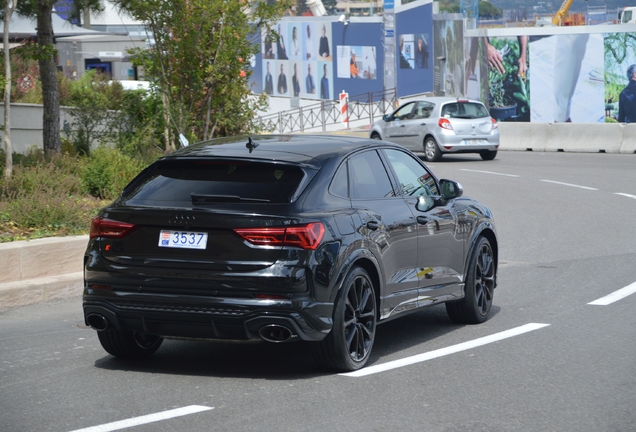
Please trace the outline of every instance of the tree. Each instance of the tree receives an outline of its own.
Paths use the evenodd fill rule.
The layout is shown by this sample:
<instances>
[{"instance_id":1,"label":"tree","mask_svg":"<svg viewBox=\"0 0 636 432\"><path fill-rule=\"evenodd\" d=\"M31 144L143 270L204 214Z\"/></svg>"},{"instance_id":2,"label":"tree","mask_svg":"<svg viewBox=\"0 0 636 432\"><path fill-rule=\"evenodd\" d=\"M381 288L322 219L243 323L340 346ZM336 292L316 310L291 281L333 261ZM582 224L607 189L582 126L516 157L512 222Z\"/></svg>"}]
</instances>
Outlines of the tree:
<instances>
[{"instance_id":1,"label":"tree","mask_svg":"<svg viewBox=\"0 0 636 432\"><path fill-rule=\"evenodd\" d=\"M144 67L145 74L152 79L162 98L164 119L166 127L164 135L166 152L174 149L176 138L194 140L206 139L215 135L226 135L246 131L254 125L253 119L256 109L260 107L263 99L251 97L249 85L249 60L259 51L254 35L260 33L260 26L271 26L292 3L288 0L271 3L254 0L229 1L223 0L113 0L115 4L135 18L145 24L154 41L154 45L150 50L140 49L133 50L134 62Z\"/></svg>"},{"instance_id":2,"label":"tree","mask_svg":"<svg viewBox=\"0 0 636 432\"><path fill-rule=\"evenodd\" d=\"M479 1L478 6L478 13L480 18L495 19L501 17L503 13L501 9L498 8L489 2L487 1Z\"/></svg>"},{"instance_id":3,"label":"tree","mask_svg":"<svg viewBox=\"0 0 636 432\"><path fill-rule=\"evenodd\" d=\"M37 19L37 41L31 53L32 57L38 61L42 86L43 106L43 145L45 154L50 155L61 151L59 103L59 93L57 76L56 53L54 46L54 34L52 20L53 6L57 0L21 0L16 9L17 14ZM79 8L99 11L103 9L99 0L75 0L74 4Z\"/></svg>"},{"instance_id":4,"label":"tree","mask_svg":"<svg viewBox=\"0 0 636 432\"><path fill-rule=\"evenodd\" d=\"M9 25L13 12L15 11L17 0L5 1L4 16L4 33L3 37L5 69L4 84L5 93L4 106L4 139L6 155L5 173L5 177L9 178L12 174L12 152L11 139L10 116L11 85L12 77L11 73L10 56Z\"/></svg>"}]
</instances>

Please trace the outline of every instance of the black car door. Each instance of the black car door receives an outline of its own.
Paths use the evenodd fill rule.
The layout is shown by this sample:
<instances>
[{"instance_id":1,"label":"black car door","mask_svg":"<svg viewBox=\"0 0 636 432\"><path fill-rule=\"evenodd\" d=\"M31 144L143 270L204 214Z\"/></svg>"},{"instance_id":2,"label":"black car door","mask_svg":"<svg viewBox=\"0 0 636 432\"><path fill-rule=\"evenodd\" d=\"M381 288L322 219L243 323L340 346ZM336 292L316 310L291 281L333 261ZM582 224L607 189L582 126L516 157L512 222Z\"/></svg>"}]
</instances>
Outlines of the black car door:
<instances>
[{"instance_id":1,"label":"black car door","mask_svg":"<svg viewBox=\"0 0 636 432\"><path fill-rule=\"evenodd\" d=\"M381 319L394 314L417 307L418 285L417 268L417 248L418 242L416 232L417 228L415 219L405 200L394 189L386 169L379 155L374 149L355 154L348 160L349 176L349 188L351 201L360 219L358 230L366 239L367 247L375 256L382 270L384 291L380 293L381 299Z\"/></svg>"},{"instance_id":2,"label":"black car door","mask_svg":"<svg viewBox=\"0 0 636 432\"><path fill-rule=\"evenodd\" d=\"M459 213L454 204L454 200L450 200L446 205L437 205L425 211L416 210L419 195L440 196L438 185L433 175L412 155L396 149L384 149L383 151L389 164L399 181L402 193L417 222L417 233L418 243L417 262L419 286L418 306L450 299L460 294L464 270L465 237L457 222Z\"/></svg>"}]
</instances>

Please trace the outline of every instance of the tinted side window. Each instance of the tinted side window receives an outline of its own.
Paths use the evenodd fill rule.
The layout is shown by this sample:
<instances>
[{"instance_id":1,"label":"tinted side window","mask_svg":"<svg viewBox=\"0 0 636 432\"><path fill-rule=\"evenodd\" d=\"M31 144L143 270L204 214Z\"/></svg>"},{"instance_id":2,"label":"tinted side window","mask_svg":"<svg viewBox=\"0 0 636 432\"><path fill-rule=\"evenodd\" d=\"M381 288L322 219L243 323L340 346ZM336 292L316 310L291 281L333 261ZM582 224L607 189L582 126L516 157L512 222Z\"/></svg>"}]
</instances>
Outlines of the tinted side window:
<instances>
[{"instance_id":1,"label":"tinted side window","mask_svg":"<svg viewBox=\"0 0 636 432\"><path fill-rule=\"evenodd\" d=\"M374 151L369 151L356 155L349 160L350 191L352 199L365 199L391 197L395 195L385 168L380 159L378 154Z\"/></svg>"},{"instance_id":2,"label":"tinted side window","mask_svg":"<svg viewBox=\"0 0 636 432\"><path fill-rule=\"evenodd\" d=\"M431 195L439 195L437 186L433 176L416 160L410 155L399 150L385 149L384 151L393 169L397 176L400 183L402 195L408 196Z\"/></svg>"},{"instance_id":3,"label":"tinted side window","mask_svg":"<svg viewBox=\"0 0 636 432\"><path fill-rule=\"evenodd\" d=\"M329 192L334 195L347 198L349 197L348 190L348 185L347 164L343 163L339 168L333 179L329 188Z\"/></svg>"}]
</instances>

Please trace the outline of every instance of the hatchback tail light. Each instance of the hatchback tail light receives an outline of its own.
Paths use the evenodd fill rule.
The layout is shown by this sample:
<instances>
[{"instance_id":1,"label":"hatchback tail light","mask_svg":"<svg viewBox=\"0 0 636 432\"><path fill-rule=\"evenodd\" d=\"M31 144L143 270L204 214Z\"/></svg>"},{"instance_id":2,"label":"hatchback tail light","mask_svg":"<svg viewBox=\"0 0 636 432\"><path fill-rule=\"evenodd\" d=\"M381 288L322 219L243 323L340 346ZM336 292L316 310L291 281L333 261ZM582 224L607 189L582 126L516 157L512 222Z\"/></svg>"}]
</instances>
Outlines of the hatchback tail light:
<instances>
[{"instance_id":1,"label":"hatchback tail light","mask_svg":"<svg viewBox=\"0 0 636 432\"><path fill-rule=\"evenodd\" d=\"M104 218L100 216L96 216L92 220L90 231L90 238L100 237L111 238L120 238L129 234L138 228L136 225Z\"/></svg>"},{"instance_id":2,"label":"hatchback tail light","mask_svg":"<svg viewBox=\"0 0 636 432\"><path fill-rule=\"evenodd\" d=\"M284 227L251 228L237 229L233 230L251 244L257 245L278 246L293 246L314 251L320 243L324 235L325 229L323 224L319 222L315 222L304 225Z\"/></svg>"},{"instance_id":3,"label":"hatchback tail light","mask_svg":"<svg viewBox=\"0 0 636 432\"><path fill-rule=\"evenodd\" d=\"M440 118L438 121L438 126L444 129L449 130L453 130L453 128L451 122L446 118Z\"/></svg>"},{"instance_id":4,"label":"hatchback tail light","mask_svg":"<svg viewBox=\"0 0 636 432\"><path fill-rule=\"evenodd\" d=\"M491 117L492 126L492 130L498 129L498 125L497 121L493 118Z\"/></svg>"}]
</instances>

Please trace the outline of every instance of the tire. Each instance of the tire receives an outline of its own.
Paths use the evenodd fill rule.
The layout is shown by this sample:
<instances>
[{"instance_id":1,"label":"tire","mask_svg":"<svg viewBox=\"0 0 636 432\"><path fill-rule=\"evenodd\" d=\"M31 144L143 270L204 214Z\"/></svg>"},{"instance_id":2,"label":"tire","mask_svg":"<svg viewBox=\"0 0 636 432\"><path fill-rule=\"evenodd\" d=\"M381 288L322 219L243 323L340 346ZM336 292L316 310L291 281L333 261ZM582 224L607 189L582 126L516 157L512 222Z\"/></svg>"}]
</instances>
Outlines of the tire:
<instances>
[{"instance_id":1,"label":"tire","mask_svg":"<svg viewBox=\"0 0 636 432\"><path fill-rule=\"evenodd\" d=\"M158 336L144 334L130 331L114 330L98 331L98 338L103 348L110 354L116 357L131 359L136 359L145 358L155 353L164 340Z\"/></svg>"},{"instance_id":2,"label":"tire","mask_svg":"<svg viewBox=\"0 0 636 432\"><path fill-rule=\"evenodd\" d=\"M484 237L479 237L471 256L465 281L465 295L463 299L458 301L446 303L446 308L448 315L452 321L462 324L478 324L487 320L490 312L493 300L496 277L496 268L492 248L488 240Z\"/></svg>"},{"instance_id":3,"label":"tire","mask_svg":"<svg viewBox=\"0 0 636 432\"><path fill-rule=\"evenodd\" d=\"M372 133L370 138L376 140L381 140L381 138L379 134L375 132L373 133Z\"/></svg>"},{"instance_id":4,"label":"tire","mask_svg":"<svg viewBox=\"0 0 636 432\"><path fill-rule=\"evenodd\" d=\"M479 153L482 159L487 161L492 160L494 160L497 154L497 150L493 151L483 150L479 152Z\"/></svg>"},{"instance_id":5,"label":"tire","mask_svg":"<svg viewBox=\"0 0 636 432\"><path fill-rule=\"evenodd\" d=\"M336 300L333 319L333 327L331 331L323 341L312 344L316 361L327 368L339 371L353 371L364 367L368 360L374 343L377 318L377 313L375 292L372 281L368 274L363 268L354 266L348 274Z\"/></svg>"},{"instance_id":6,"label":"tire","mask_svg":"<svg viewBox=\"0 0 636 432\"><path fill-rule=\"evenodd\" d=\"M427 137L424 142L424 157L426 161L431 162L436 162L440 160L442 156L442 153L433 137Z\"/></svg>"}]
</instances>

